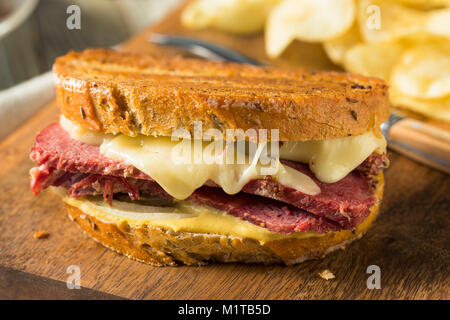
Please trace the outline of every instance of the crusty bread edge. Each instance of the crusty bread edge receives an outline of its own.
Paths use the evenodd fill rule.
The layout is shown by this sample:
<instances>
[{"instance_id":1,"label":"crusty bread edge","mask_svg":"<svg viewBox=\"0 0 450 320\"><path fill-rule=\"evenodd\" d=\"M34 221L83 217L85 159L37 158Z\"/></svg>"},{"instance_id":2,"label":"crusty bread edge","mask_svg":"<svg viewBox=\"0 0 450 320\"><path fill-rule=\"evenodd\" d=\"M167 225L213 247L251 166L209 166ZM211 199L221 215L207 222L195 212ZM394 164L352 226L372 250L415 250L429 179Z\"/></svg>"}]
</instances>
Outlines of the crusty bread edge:
<instances>
[{"instance_id":1,"label":"crusty bread edge","mask_svg":"<svg viewBox=\"0 0 450 320\"><path fill-rule=\"evenodd\" d=\"M70 219L78 224L84 232L103 245L132 259L150 264L154 266L172 266L181 264L190 265L203 265L209 262L231 262L277 264L283 263L287 265L297 264L308 260L320 258L335 250L344 248L349 243L362 237L367 231L377 217L384 187L383 175L380 173L375 194L380 201L372 207L370 215L354 230L344 230L337 232L330 232L322 236L302 239L290 238L262 243L254 239L215 234L205 234L177 231L146 225L131 225L124 221L118 223L101 219L89 212L84 212L73 206L67 205Z\"/></svg>"},{"instance_id":2,"label":"crusty bread edge","mask_svg":"<svg viewBox=\"0 0 450 320\"><path fill-rule=\"evenodd\" d=\"M135 136L139 134L157 136L171 136L175 130L184 129L194 133L194 121L202 121L203 130L216 129L224 134L229 129L241 129L245 131L249 129L279 129L279 141L324 140L362 134L372 129L378 131L380 126L389 116L389 102L387 85L379 79L334 72L278 71L289 76L335 79L336 83L341 81L348 86L345 94L336 94L330 98L317 93L290 98L260 98L252 96L216 95L209 87L192 92L181 91L176 88L151 87L141 88L132 84L118 83L112 79L108 81L98 81L85 77L73 75L68 67L73 59L92 59L102 61L106 59L119 63L133 59L142 64L152 58L127 53L123 58L120 53L99 49L85 51L81 53L73 52L57 59L53 68L57 103L65 117L83 127L96 131L115 134L120 133L130 136ZM256 68L228 63L220 63L222 69ZM204 61L187 60L186 64L199 64L198 68L213 63ZM363 84L364 89L350 89L351 84Z\"/></svg>"}]
</instances>

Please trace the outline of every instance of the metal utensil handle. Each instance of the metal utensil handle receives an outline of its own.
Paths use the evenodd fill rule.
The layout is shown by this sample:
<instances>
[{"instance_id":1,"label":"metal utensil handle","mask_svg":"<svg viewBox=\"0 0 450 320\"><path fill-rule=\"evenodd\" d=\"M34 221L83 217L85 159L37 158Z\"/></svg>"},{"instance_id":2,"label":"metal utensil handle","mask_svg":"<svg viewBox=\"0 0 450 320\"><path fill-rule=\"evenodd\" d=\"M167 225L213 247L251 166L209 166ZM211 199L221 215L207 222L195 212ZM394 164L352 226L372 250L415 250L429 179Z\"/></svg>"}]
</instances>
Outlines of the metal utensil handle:
<instances>
[{"instance_id":1,"label":"metal utensil handle","mask_svg":"<svg viewBox=\"0 0 450 320\"><path fill-rule=\"evenodd\" d=\"M450 174L450 133L445 130L439 128L420 121L409 118L405 118L398 121L391 126L387 135L388 144L390 148L411 158L417 161Z\"/></svg>"},{"instance_id":2,"label":"metal utensil handle","mask_svg":"<svg viewBox=\"0 0 450 320\"><path fill-rule=\"evenodd\" d=\"M162 45L168 45L189 48L193 53L197 53L198 55L210 58L211 54L218 57L222 60L239 63L243 63L260 66L264 64L258 61L236 52L220 45L213 43L196 39L189 37L174 35L168 35L162 34L152 33L149 40L154 43Z\"/></svg>"}]
</instances>

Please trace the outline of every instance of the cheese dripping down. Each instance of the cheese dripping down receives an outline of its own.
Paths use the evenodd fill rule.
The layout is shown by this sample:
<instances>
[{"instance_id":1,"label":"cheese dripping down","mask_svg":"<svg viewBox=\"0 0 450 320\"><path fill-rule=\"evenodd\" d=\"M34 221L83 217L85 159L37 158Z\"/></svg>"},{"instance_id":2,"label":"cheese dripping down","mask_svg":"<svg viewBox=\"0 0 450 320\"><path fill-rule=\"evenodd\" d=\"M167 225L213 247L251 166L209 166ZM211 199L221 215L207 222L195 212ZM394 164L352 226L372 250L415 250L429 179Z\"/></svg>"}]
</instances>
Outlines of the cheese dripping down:
<instances>
[{"instance_id":1,"label":"cheese dripping down","mask_svg":"<svg viewBox=\"0 0 450 320\"><path fill-rule=\"evenodd\" d=\"M271 149L263 144L256 145L253 153L248 152L244 155L245 163L228 163L231 150L235 151L230 157L236 160L238 152L234 146L226 148L217 141L210 142L201 141L202 149L212 156L208 157L201 157L201 162L195 161L180 161L180 153L185 157L184 150L193 149L194 141L186 139L179 141L171 141L170 137L157 137L143 136L131 137L120 134L116 135L98 133L81 127L61 116L61 125L73 138L85 143L99 145L101 153L108 157L124 161L134 166L151 177L168 193L176 199L185 199L196 189L200 187L210 180L216 183L226 192L230 194L236 194L251 180L264 178L269 175L283 185L297 190L306 194L314 195L320 193L320 188L310 177L281 163L280 159L308 163L316 178L325 183L332 183L340 180L362 163L373 151L385 152L386 142L383 136L376 136L374 132L369 131L361 135L321 141L296 141L284 142L279 150L279 156L272 156L268 153L271 163L269 167L260 163L259 158L262 152ZM194 152L186 157L193 160ZM223 161L217 161L217 155ZM217 149L223 151L216 154Z\"/></svg>"},{"instance_id":2,"label":"cheese dripping down","mask_svg":"<svg viewBox=\"0 0 450 320\"><path fill-rule=\"evenodd\" d=\"M242 155L242 161L237 161L238 152L234 145L223 147L219 141L207 142L201 140L201 156L196 159L195 142L191 140L173 141L168 137L155 137L145 136L131 137L120 135L111 139L106 139L100 146L101 153L114 159L119 159L131 164L151 177L168 193L176 199L184 199L188 197L198 188L202 186L208 181L212 181L218 185L228 194L237 194L250 180L261 179L267 176L267 172L271 172L271 177L282 184L307 194L314 195L320 193L320 188L309 176L281 164L278 158L274 159L273 167L264 166L259 162L259 157L265 145L259 144L254 154ZM218 150L218 158L214 158L213 153ZM211 158L207 156L211 150Z\"/></svg>"}]
</instances>

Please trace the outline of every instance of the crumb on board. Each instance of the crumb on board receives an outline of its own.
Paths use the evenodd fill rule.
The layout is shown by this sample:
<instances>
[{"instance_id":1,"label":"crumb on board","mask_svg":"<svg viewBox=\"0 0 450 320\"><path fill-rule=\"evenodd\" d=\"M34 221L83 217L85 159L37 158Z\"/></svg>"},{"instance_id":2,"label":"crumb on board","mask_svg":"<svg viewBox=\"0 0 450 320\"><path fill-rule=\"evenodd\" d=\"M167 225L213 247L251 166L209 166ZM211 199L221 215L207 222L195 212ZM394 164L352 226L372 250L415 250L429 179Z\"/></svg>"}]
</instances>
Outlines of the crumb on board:
<instances>
[{"instance_id":1,"label":"crumb on board","mask_svg":"<svg viewBox=\"0 0 450 320\"><path fill-rule=\"evenodd\" d=\"M323 279L327 280L327 281L335 278L335 276L330 270L326 269L321 272L319 272L319 276Z\"/></svg>"},{"instance_id":2,"label":"crumb on board","mask_svg":"<svg viewBox=\"0 0 450 320\"><path fill-rule=\"evenodd\" d=\"M48 237L49 236L48 232L44 231L39 231L34 233L34 238L39 239L44 239Z\"/></svg>"}]
</instances>

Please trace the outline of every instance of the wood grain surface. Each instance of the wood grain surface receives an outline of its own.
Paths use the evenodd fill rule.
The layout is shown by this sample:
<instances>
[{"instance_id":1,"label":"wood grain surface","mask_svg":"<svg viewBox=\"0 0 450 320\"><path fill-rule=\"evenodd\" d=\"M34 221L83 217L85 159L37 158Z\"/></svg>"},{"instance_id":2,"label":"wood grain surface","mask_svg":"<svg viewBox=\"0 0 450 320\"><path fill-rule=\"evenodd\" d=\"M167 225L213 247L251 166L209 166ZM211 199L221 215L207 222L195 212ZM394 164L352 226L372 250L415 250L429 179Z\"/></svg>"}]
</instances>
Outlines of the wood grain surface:
<instances>
[{"instance_id":1,"label":"wood grain surface","mask_svg":"<svg viewBox=\"0 0 450 320\"><path fill-rule=\"evenodd\" d=\"M333 253L322 260L310 261L293 267L233 264L218 264L201 267L153 267L130 260L105 248L86 236L68 218L61 201L47 190L36 198L29 188L28 170L34 165L27 157L36 133L46 125L56 120L59 112L53 103L0 144L0 264L0 297L11 298L100 298L163 299L450 299L450 293L450 178L443 173L418 164L395 153L391 153L391 166L386 171L386 187L380 215L373 227L363 239L348 246L346 250ZM262 35L238 38L212 31L198 32L187 32L179 26L178 10L152 30L160 32L189 34L222 43L256 58L264 60ZM318 69L331 67L319 47L298 43L303 52L289 52L280 60L269 62L283 66L296 61L295 65ZM174 50L163 50L147 44L148 30L129 42L124 49L173 55ZM67 289L65 282L68 278L67 268L72 265L80 266L82 290ZM369 290L365 284L369 275L365 272L370 264L381 268L381 289ZM325 269L330 269L335 275L336 279L325 281L317 275ZM47 239L34 239L34 233L43 230L50 234ZM311 56L311 62L306 58L299 61L300 55Z\"/></svg>"}]
</instances>

